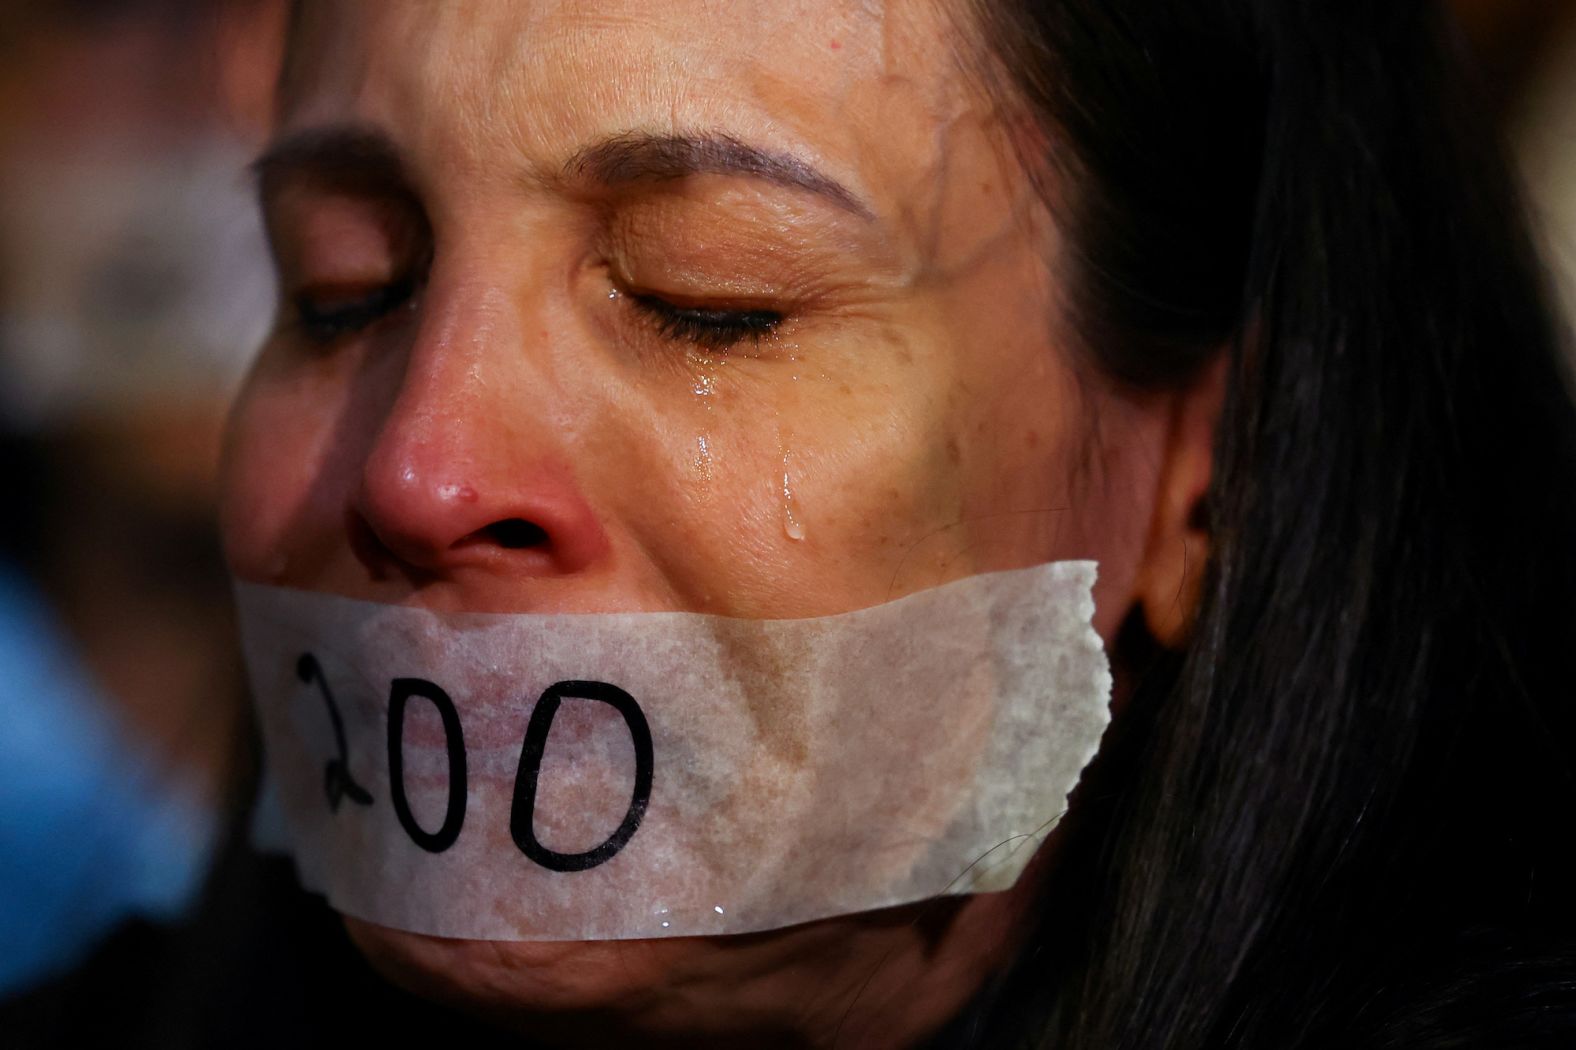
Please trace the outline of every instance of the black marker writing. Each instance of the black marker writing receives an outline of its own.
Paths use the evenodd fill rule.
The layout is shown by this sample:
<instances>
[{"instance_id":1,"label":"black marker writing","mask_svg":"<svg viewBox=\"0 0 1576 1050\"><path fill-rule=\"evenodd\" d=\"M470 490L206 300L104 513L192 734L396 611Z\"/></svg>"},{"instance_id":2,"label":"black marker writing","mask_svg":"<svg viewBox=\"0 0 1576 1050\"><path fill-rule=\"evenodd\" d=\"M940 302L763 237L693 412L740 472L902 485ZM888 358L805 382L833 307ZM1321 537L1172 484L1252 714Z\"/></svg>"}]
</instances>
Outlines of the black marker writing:
<instances>
[{"instance_id":1,"label":"black marker writing","mask_svg":"<svg viewBox=\"0 0 1576 1050\"><path fill-rule=\"evenodd\" d=\"M641 707L629 693L606 682L570 680L557 682L542 693L528 720L514 782L509 825L512 839L525 856L542 867L559 872L584 871L606 863L624 849L640 826L649 805L654 778L654 750L652 733ZM536 838L534 822L541 766L553 722L564 699L586 699L608 704L621 715L630 734L635 756L634 782L630 802L618 827L600 844L584 852L566 853L550 849ZM415 845L431 853L443 853L456 842L463 827L468 797L467 755L459 712L447 692L435 683L421 678L393 678L385 717L390 798L399 824ZM448 786L446 811L438 830L429 832L414 818L405 785L404 740L407 707L414 697L431 702L442 722L447 762ZM330 811L336 813L343 797L368 807L374 799L350 774L347 738L343 720L318 659L306 652L297 659L296 676L304 683L316 683L328 710L337 754L325 764L325 783Z\"/></svg>"},{"instance_id":2,"label":"black marker writing","mask_svg":"<svg viewBox=\"0 0 1576 1050\"><path fill-rule=\"evenodd\" d=\"M336 813L342 798L346 797L363 806L370 805L373 800L369 792L354 779L348 767L348 748L342 718L318 661L311 653L304 653L297 659L296 676L304 683L316 682L327 708L335 740L337 755L326 763L324 780L330 811Z\"/></svg>"},{"instance_id":3,"label":"black marker writing","mask_svg":"<svg viewBox=\"0 0 1576 1050\"><path fill-rule=\"evenodd\" d=\"M639 705L626 691L606 683L591 681L561 681L544 690L528 722L516 776L510 822L510 833L518 848L531 860L550 870L568 872L585 870L605 863L622 850L639 827L649 802L654 774L654 751L650 728ZM604 842L590 850L577 853L561 853L544 846L535 836L534 815L540 768L551 726L563 698L593 699L610 705L621 714L629 730L635 751L635 775L631 801L619 826Z\"/></svg>"},{"instance_id":4,"label":"black marker writing","mask_svg":"<svg viewBox=\"0 0 1576 1050\"><path fill-rule=\"evenodd\" d=\"M398 820L413 842L428 852L441 853L455 842L463 824L468 793L466 753L460 721L453 702L444 690L429 681L413 678L395 678L391 684L387 719L388 763L391 797ZM420 827L410 809L405 791L403 765L403 737L406 706L410 698L419 696L431 702L439 713L443 726L448 762L449 789L446 813L440 828L431 834Z\"/></svg>"}]
</instances>

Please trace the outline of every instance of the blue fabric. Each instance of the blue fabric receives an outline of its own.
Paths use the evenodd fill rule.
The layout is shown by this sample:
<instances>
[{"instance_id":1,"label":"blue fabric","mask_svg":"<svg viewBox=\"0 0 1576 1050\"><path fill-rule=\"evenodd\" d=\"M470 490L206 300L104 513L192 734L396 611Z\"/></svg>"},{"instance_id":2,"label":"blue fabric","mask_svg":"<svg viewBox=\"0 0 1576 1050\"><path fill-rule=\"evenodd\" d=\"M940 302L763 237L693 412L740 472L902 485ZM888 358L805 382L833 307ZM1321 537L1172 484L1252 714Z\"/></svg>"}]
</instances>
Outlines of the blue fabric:
<instances>
[{"instance_id":1,"label":"blue fabric","mask_svg":"<svg viewBox=\"0 0 1576 1050\"><path fill-rule=\"evenodd\" d=\"M176 919L193 904L207 870L215 823L212 812L164 778L101 697L52 624L39 599L16 574L0 566L0 997L11 995L70 968L85 957L120 921L137 915L160 920Z\"/></svg>"}]
</instances>

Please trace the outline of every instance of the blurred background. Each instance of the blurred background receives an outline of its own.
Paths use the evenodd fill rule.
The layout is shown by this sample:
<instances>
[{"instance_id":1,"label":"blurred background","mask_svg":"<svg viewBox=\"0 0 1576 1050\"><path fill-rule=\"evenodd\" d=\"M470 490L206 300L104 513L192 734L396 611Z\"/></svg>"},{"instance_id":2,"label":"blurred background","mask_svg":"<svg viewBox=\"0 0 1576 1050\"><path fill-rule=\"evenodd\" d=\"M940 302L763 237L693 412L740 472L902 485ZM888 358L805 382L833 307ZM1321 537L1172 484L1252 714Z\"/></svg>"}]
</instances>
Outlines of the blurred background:
<instances>
[{"instance_id":1,"label":"blurred background","mask_svg":"<svg viewBox=\"0 0 1576 1050\"><path fill-rule=\"evenodd\" d=\"M7 496L0 518L0 1002L38 1001L118 939L146 937L148 927L175 927L195 913L250 793L256 765L213 512L221 428L228 399L271 321L274 299L265 244L244 168L266 132L284 10L271 0L0 0L0 466Z\"/></svg>"},{"instance_id":2,"label":"blurred background","mask_svg":"<svg viewBox=\"0 0 1576 1050\"><path fill-rule=\"evenodd\" d=\"M275 293L244 167L266 136L284 10L277 0L0 0L0 467L8 495L0 519L0 1043L6 1016L44 1017L70 1000L59 991L131 944L180 934L214 900L214 871L244 834L240 819L255 788L256 761L212 511L225 404L271 321ZM1565 305L1576 319L1576 3L1571 0L1453 0L1490 103L1525 178L1537 230Z\"/></svg>"}]
</instances>

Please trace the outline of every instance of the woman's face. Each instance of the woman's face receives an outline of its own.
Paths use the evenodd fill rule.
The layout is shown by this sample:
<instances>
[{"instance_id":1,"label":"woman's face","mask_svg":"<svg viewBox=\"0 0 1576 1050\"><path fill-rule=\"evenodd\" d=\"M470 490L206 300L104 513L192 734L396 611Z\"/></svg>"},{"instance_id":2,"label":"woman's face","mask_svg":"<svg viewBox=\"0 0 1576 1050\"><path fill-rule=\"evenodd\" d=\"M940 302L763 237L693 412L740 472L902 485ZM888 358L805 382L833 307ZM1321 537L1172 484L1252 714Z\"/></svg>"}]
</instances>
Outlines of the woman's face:
<instances>
[{"instance_id":1,"label":"woman's face","mask_svg":"<svg viewBox=\"0 0 1576 1050\"><path fill-rule=\"evenodd\" d=\"M1004 118L964 74L966 43L932 2L634 0L608 3L311 3L288 62L286 104L261 182L281 287L281 316L233 413L222 524L232 569L245 579L446 610L532 611L687 610L756 618L816 616L870 605L960 576L1066 558L1098 559L1097 627L1108 642L1135 599L1170 419L1163 405L1120 397L1078 366L1056 323L1059 262L1055 231L1016 163ZM866 1046L908 1037L945 1019L1014 948L1041 863L1012 892L958 900L917 923L908 911L857 916L749 937L575 944L450 942L350 923L374 963L406 984L567 1033L578 1029L824 1037L845 1017L842 1037Z\"/></svg>"}]
</instances>

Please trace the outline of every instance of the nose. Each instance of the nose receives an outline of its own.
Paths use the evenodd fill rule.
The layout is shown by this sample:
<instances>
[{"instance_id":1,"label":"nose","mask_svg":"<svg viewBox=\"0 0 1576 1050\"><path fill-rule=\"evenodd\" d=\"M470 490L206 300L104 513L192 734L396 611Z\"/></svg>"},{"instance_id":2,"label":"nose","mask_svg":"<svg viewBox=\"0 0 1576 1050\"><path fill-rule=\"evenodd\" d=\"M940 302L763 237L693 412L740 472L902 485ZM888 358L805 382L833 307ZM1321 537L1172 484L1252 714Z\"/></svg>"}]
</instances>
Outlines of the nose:
<instances>
[{"instance_id":1,"label":"nose","mask_svg":"<svg viewBox=\"0 0 1576 1050\"><path fill-rule=\"evenodd\" d=\"M555 422L533 408L552 401L550 378L520 341L521 324L502 297L485 287L451 287L447 292L430 285L399 386L365 457L350 519L351 547L376 578L395 570L431 578L465 567L481 567L516 576L563 576L590 570L609 550L607 535L578 480L562 415Z\"/></svg>"}]
</instances>

